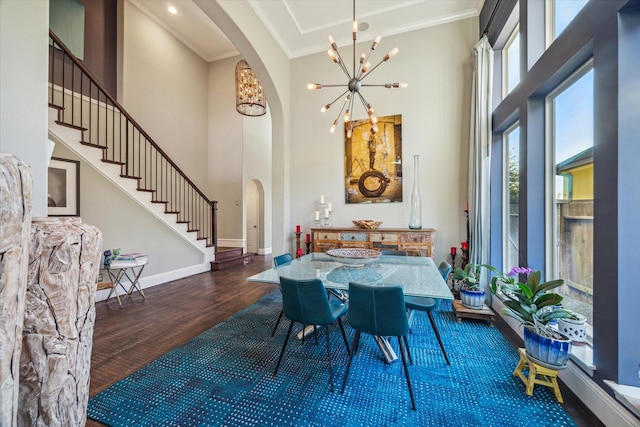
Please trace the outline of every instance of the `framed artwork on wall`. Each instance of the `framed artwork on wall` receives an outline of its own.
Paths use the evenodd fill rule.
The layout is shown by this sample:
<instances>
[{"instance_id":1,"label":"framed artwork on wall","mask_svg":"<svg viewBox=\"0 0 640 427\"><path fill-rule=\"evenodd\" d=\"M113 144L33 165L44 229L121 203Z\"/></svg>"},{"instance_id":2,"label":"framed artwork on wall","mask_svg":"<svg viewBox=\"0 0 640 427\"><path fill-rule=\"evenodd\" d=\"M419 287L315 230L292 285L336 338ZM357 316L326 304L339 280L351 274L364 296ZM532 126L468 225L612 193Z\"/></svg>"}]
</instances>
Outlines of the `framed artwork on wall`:
<instances>
[{"instance_id":1,"label":"framed artwork on wall","mask_svg":"<svg viewBox=\"0 0 640 427\"><path fill-rule=\"evenodd\" d=\"M48 170L48 216L80 216L79 191L80 187L79 176L80 162L76 161L53 157L50 162Z\"/></svg>"},{"instance_id":2,"label":"framed artwork on wall","mask_svg":"<svg viewBox=\"0 0 640 427\"><path fill-rule=\"evenodd\" d=\"M381 203L402 202L402 116L398 115L378 117L378 131L375 135L371 131L369 119L353 121L352 137L348 137L345 128L345 200L346 204L371 203Z\"/></svg>"}]
</instances>

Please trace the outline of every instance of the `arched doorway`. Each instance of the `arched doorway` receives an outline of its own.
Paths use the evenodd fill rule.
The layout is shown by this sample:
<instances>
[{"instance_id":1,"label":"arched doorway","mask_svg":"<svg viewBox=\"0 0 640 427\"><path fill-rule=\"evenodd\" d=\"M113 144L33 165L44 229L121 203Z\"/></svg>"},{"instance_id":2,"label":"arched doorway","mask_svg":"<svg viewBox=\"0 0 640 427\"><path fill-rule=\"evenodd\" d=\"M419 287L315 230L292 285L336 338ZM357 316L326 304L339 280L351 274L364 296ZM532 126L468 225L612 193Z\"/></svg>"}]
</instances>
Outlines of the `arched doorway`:
<instances>
[{"instance_id":1,"label":"arched doorway","mask_svg":"<svg viewBox=\"0 0 640 427\"><path fill-rule=\"evenodd\" d=\"M257 180L252 180L247 183L245 195L246 217L246 225L247 253L264 253L263 247L264 245L264 191L261 183Z\"/></svg>"}]
</instances>

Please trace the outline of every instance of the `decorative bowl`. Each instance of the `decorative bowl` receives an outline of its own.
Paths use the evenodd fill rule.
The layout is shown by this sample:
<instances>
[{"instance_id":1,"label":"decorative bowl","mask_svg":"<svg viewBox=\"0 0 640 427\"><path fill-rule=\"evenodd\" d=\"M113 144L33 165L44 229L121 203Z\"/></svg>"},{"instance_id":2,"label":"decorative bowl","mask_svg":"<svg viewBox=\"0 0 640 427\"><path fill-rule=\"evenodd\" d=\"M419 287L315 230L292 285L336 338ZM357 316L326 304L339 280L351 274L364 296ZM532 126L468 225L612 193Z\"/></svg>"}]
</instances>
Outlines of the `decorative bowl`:
<instances>
[{"instance_id":1,"label":"decorative bowl","mask_svg":"<svg viewBox=\"0 0 640 427\"><path fill-rule=\"evenodd\" d=\"M377 229L382 223L382 221L366 220L352 220L353 224L357 227L363 229Z\"/></svg>"},{"instance_id":2,"label":"decorative bowl","mask_svg":"<svg viewBox=\"0 0 640 427\"><path fill-rule=\"evenodd\" d=\"M341 248L337 249L332 249L327 251L326 254L333 258L338 262L350 267L360 267L372 263L378 259L381 254L379 251L375 250L359 248Z\"/></svg>"}]
</instances>

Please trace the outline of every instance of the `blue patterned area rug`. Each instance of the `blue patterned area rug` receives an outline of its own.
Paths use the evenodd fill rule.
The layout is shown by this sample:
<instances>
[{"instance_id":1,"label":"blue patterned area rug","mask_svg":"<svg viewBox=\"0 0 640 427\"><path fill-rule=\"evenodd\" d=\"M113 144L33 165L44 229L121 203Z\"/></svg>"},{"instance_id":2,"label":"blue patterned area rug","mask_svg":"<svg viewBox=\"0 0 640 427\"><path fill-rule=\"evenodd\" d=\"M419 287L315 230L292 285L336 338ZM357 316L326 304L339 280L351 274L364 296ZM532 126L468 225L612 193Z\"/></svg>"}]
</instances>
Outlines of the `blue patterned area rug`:
<instances>
[{"instance_id":1,"label":"blue patterned area rug","mask_svg":"<svg viewBox=\"0 0 640 427\"><path fill-rule=\"evenodd\" d=\"M447 366L425 313L416 313L409 341L414 361L409 368L418 410L412 411L401 362L385 364L372 337L363 335L359 351L355 357L345 393L341 395L339 391L348 356L337 327L331 329L335 382L334 394L329 391L324 331L319 331L318 345L311 339L290 342L277 377L272 376L289 321L283 321L275 338L270 338L271 330L279 313L281 301L279 291L267 296L90 399L87 413L90 418L111 426L396 426L575 426L574 422L556 401L551 390L542 386L535 387L533 397L526 396L523 383L511 374L518 361L517 353L496 329L481 321L468 320L456 323L450 303L444 302L434 316L441 332L451 363ZM352 340L353 330L346 326L348 337ZM397 341L393 339L394 349L398 352Z\"/></svg>"}]
</instances>

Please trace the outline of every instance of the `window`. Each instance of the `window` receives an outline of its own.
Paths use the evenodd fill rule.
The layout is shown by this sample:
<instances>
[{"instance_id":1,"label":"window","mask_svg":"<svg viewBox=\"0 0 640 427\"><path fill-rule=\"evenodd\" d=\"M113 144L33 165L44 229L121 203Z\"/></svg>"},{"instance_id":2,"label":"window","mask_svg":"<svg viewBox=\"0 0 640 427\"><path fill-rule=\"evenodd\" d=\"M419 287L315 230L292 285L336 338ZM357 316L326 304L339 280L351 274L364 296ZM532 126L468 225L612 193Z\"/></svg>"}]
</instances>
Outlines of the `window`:
<instances>
[{"instance_id":1,"label":"window","mask_svg":"<svg viewBox=\"0 0 640 427\"><path fill-rule=\"evenodd\" d=\"M593 267L593 209L594 197L593 186L594 96L593 65L589 62L564 82L547 98L549 135L548 156L548 180L553 193L548 195L551 203L546 227L552 231L548 249L551 277L559 277L565 279L565 284L558 292L564 295L563 305L586 316L592 325Z\"/></svg>"},{"instance_id":2,"label":"window","mask_svg":"<svg viewBox=\"0 0 640 427\"><path fill-rule=\"evenodd\" d=\"M589 0L548 0L547 5L547 27L548 29L547 46L551 44L564 30L582 9Z\"/></svg>"},{"instance_id":3,"label":"window","mask_svg":"<svg viewBox=\"0 0 640 427\"><path fill-rule=\"evenodd\" d=\"M520 160L519 151L520 129L518 123L507 130L504 134L504 159L505 181L503 198L504 202L504 218L503 223L505 227L504 234L505 238L503 252L505 255L503 271L509 271L512 267L519 266L519 208Z\"/></svg>"},{"instance_id":4,"label":"window","mask_svg":"<svg viewBox=\"0 0 640 427\"><path fill-rule=\"evenodd\" d=\"M503 96L505 96L512 91L515 86L520 82L520 38L519 27L516 27L504 47L503 52L503 74L504 78L503 85Z\"/></svg>"}]
</instances>

